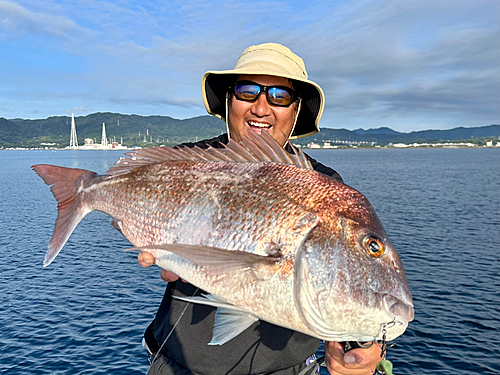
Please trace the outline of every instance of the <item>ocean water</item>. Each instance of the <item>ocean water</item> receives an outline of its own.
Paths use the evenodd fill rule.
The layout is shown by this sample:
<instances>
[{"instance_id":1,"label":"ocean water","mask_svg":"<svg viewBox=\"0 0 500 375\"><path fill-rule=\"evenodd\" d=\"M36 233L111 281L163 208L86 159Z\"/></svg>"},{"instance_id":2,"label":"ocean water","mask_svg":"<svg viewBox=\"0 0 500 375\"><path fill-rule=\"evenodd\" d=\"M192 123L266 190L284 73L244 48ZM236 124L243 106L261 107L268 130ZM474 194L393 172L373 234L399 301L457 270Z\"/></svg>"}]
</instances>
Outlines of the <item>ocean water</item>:
<instances>
[{"instance_id":1,"label":"ocean water","mask_svg":"<svg viewBox=\"0 0 500 375\"><path fill-rule=\"evenodd\" d=\"M347 183L364 193L375 208L403 262L414 297L416 317L405 334L395 341L395 346L388 351L388 357L394 364L396 374L430 373L435 374L499 374L500 368L500 149L412 149L408 150L310 150L308 154L339 171ZM127 240L110 226L108 216L95 211L83 220L53 264L44 269L42 263L56 216L56 203L46 185L29 167L34 164L45 163L89 169L103 174L122 154L118 151L0 151L0 252L2 259L0 276L0 373L12 374L144 374L149 364L141 342L143 332L151 320L162 297L165 286L156 267L145 269L137 265L136 254L120 251L130 246Z\"/></svg>"}]
</instances>

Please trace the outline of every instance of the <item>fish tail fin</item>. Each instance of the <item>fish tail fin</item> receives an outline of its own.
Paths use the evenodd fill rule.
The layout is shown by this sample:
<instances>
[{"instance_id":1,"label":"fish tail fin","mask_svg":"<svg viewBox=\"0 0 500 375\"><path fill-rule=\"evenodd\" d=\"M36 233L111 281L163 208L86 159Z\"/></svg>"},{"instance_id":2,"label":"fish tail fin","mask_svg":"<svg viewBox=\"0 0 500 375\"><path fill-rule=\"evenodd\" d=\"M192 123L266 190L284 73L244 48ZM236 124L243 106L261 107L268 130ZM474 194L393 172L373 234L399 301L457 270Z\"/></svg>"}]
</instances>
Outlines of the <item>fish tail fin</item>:
<instances>
[{"instance_id":1,"label":"fish tail fin","mask_svg":"<svg viewBox=\"0 0 500 375\"><path fill-rule=\"evenodd\" d=\"M56 220L53 234L49 244L49 249L46 254L43 266L48 266L55 258L64 246L71 234L78 224L88 212L79 207L78 194L78 190L83 180L94 177L95 173L87 170L68 168L43 164L31 166L32 168L44 181L47 185L51 186L51 191L58 203L58 215Z\"/></svg>"}]
</instances>

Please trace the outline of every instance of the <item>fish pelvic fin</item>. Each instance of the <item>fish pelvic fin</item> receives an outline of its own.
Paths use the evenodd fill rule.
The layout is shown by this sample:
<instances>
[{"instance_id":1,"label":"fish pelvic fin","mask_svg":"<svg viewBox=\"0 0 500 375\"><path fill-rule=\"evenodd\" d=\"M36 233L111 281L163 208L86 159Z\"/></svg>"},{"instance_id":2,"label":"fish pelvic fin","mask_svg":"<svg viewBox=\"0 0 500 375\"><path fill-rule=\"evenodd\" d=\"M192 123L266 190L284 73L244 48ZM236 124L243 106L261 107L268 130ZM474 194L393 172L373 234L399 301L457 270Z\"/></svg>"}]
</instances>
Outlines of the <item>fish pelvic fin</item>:
<instances>
[{"instance_id":1,"label":"fish pelvic fin","mask_svg":"<svg viewBox=\"0 0 500 375\"><path fill-rule=\"evenodd\" d=\"M50 190L58 203L58 213L52 237L49 243L49 248L45 256L43 266L48 267L64 246L71 234L78 224L88 212L84 211L79 207L78 196L78 190L81 185L82 180L94 177L95 173L87 170L62 167L44 164L33 165L32 168L44 181L47 185L51 186Z\"/></svg>"},{"instance_id":2,"label":"fish pelvic fin","mask_svg":"<svg viewBox=\"0 0 500 375\"><path fill-rule=\"evenodd\" d=\"M214 323L213 335L209 345L222 345L240 334L258 320L256 316L239 307L233 305L213 295L208 294L194 297L182 297L174 296L174 298L188 302L212 306L217 308Z\"/></svg>"},{"instance_id":3,"label":"fish pelvic fin","mask_svg":"<svg viewBox=\"0 0 500 375\"><path fill-rule=\"evenodd\" d=\"M209 146L206 150L196 146L192 148L185 146L174 148L164 146L140 149L136 151L126 153L127 157L120 158L113 167L108 170L107 174L115 176L127 173L137 168L169 161L184 161L217 162L223 161L230 162L271 162L294 165L302 168L313 169L309 160L301 150L289 143L293 153L289 153L266 132L262 132L261 135L254 133L250 137L245 136L240 143L230 139L228 144L221 148L216 148Z\"/></svg>"}]
</instances>

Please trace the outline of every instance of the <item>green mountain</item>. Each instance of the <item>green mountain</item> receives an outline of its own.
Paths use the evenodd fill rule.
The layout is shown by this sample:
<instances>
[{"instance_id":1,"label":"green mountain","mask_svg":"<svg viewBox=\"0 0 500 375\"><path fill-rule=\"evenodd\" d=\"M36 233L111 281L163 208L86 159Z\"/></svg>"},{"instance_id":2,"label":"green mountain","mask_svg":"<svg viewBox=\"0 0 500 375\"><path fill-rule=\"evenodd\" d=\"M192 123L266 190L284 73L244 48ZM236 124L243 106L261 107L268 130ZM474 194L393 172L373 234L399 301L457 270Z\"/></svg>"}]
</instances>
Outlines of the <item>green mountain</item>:
<instances>
[{"instance_id":1,"label":"green mountain","mask_svg":"<svg viewBox=\"0 0 500 375\"><path fill-rule=\"evenodd\" d=\"M115 113L96 113L75 118L79 146L83 145L86 138L91 138L100 144L102 132L102 124L106 123L106 131L108 139L115 140L126 146L150 146L163 144L171 146L181 143L194 141L214 137L226 131L225 123L212 116L207 115L181 120L165 116L150 116L126 115ZM293 141L297 144L306 145L312 141L317 143L342 141L355 142L375 142L379 145L394 143L432 142L453 141L490 138L497 140L500 136L500 125L491 125L487 126L467 128L461 127L448 130L430 130L406 133L398 132L386 127L365 130L359 129L352 131L345 129L322 128L318 134ZM33 120L0 118L0 148L19 147L40 147L42 143L51 144L60 148L69 146L71 122L71 117L64 116Z\"/></svg>"},{"instance_id":2,"label":"green mountain","mask_svg":"<svg viewBox=\"0 0 500 375\"><path fill-rule=\"evenodd\" d=\"M436 130L416 131L408 133L398 132L388 128L382 128L365 130L359 129L352 131L341 129L321 128L321 132L293 143L304 145L311 142L317 143L345 141L350 142L362 142L375 143L382 146L392 143L419 143L450 142L465 141L477 143L479 144L486 139L500 139L500 125L490 125L488 126L466 128L462 127L446 130Z\"/></svg>"},{"instance_id":3,"label":"green mountain","mask_svg":"<svg viewBox=\"0 0 500 375\"><path fill-rule=\"evenodd\" d=\"M83 146L85 138L91 138L100 143L102 135L102 124L105 123L107 137L112 140L123 141L123 145L128 146L174 145L184 142L214 137L226 131L225 123L213 116L208 115L182 120L176 119L166 116L150 116L128 115L113 113L95 113L87 116L75 117L78 144ZM0 118L0 147L40 147L40 143L55 143L57 147L69 147L71 123L71 117L60 116L34 120Z\"/></svg>"}]
</instances>

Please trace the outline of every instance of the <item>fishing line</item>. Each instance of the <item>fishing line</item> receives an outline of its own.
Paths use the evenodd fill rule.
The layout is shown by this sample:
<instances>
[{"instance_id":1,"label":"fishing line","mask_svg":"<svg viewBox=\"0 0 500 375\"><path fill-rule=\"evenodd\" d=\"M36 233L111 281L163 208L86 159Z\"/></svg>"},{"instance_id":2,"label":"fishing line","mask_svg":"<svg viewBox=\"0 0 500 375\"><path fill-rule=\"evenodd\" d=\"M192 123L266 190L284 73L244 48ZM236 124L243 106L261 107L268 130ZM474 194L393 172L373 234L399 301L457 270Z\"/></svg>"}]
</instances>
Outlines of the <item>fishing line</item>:
<instances>
[{"instance_id":1,"label":"fishing line","mask_svg":"<svg viewBox=\"0 0 500 375\"><path fill-rule=\"evenodd\" d=\"M187 302L184 308L179 317L163 342L156 353L150 361L150 365L146 373L147 374L151 368L155 360L161 356L161 352L164 346L171 335L180 321L191 302ZM197 288L194 292L192 296L194 296L199 290L199 288Z\"/></svg>"},{"instance_id":2,"label":"fishing line","mask_svg":"<svg viewBox=\"0 0 500 375\"><path fill-rule=\"evenodd\" d=\"M383 337L382 335L381 350L381 360L377 363L376 367L375 374L388 375L393 375L393 366L392 362L386 359L387 348L388 348L386 341L387 327L391 327L395 324L395 320L388 324L384 324L382 331ZM389 346L390 347L393 345Z\"/></svg>"}]
</instances>

